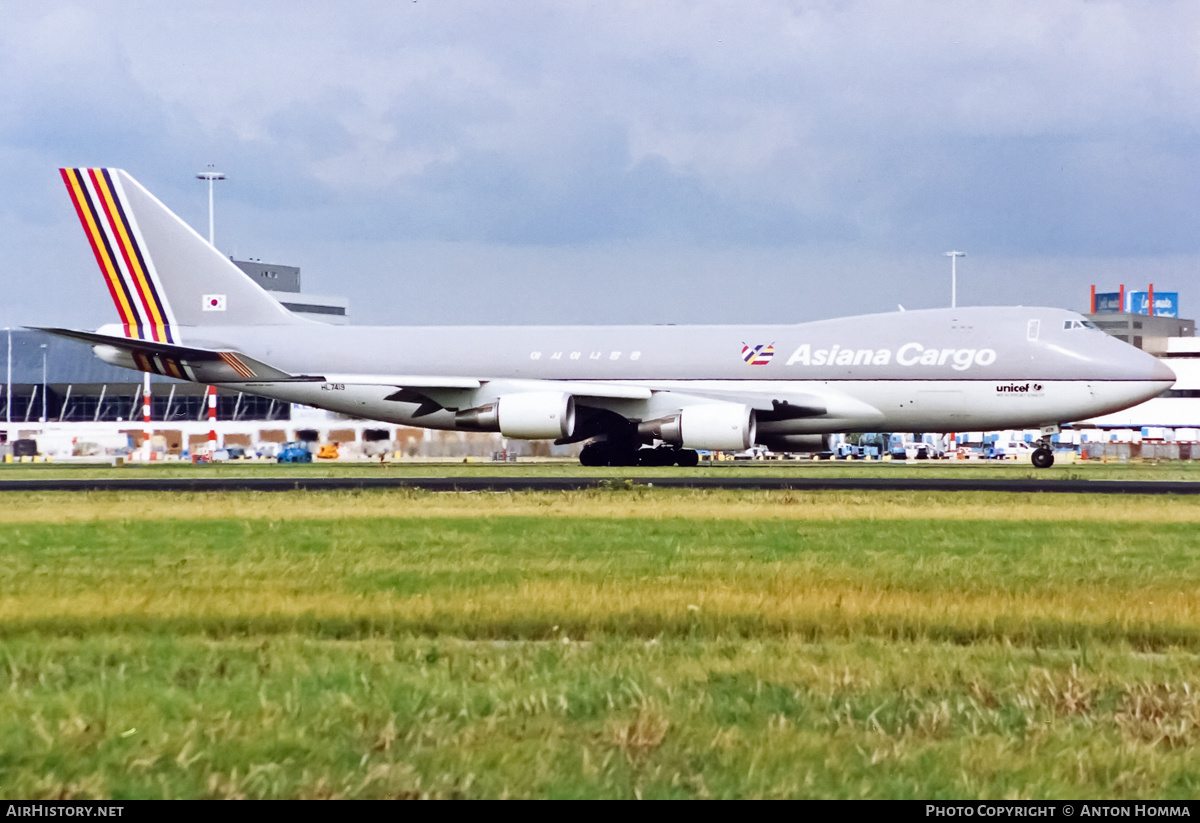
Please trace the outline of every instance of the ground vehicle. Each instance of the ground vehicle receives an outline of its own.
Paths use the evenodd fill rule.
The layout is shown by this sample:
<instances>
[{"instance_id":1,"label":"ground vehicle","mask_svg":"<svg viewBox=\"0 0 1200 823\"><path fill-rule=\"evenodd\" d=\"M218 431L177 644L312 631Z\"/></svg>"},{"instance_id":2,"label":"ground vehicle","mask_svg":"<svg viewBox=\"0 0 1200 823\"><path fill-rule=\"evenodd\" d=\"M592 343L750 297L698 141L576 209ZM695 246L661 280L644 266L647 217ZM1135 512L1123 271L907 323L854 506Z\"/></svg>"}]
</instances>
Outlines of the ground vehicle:
<instances>
[{"instance_id":1,"label":"ground vehicle","mask_svg":"<svg viewBox=\"0 0 1200 823\"><path fill-rule=\"evenodd\" d=\"M312 463L312 457L311 453L303 441L294 441L283 444L277 456L277 462L282 463Z\"/></svg>"},{"instance_id":2,"label":"ground vehicle","mask_svg":"<svg viewBox=\"0 0 1200 823\"><path fill-rule=\"evenodd\" d=\"M326 443L321 446L317 456L320 459L335 459L339 457L338 444L334 443Z\"/></svg>"},{"instance_id":3,"label":"ground vehicle","mask_svg":"<svg viewBox=\"0 0 1200 823\"><path fill-rule=\"evenodd\" d=\"M888 453L896 460L914 459L918 460L933 459L945 459L947 455L942 445L940 436L933 434L912 434L893 433L888 436Z\"/></svg>"},{"instance_id":4,"label":"ground vehicle","mask_svg":"<svg viewBox=\"0 0 1200 823\"><path fill-rule=\"evenodd\" d=\"M987 446L984 452L985 459L1001 459L1012 458L1021 459L1031 457L1035 449L1030 443L1023 441L995 441Z\"/></svg>"},{"instance_id":5,"label":"ground vehicle","mask_svg":"<svg viewBox=\"0 0 1200 823\"><path fill-rule=\"evenodd\" d=\"M879 445L870 443L866 444L860 442L857 446L847 443L839 443L833 455L843 459L878 459L880 456L880 449Z\"/></svg>"},{"instance_id":6,"label":"ground vehicle","mask_svg":"<svg viewBox=\"0 0 1200 823\"><path fill-rule=\"evenodd\" d=\"M760 460L775 459L775 455L768 449L764 447L755 445L744 451L734 453L734 460Z\"/></svg>"},{"instance_id":7,"label":"ground vehicle","mask_svg":"<svg viewBox=\"0 0 1200 823\"><path fill-rule=\"evenodd\" d=\"M36 440L35 439L15 439L11 444L13 458L31 457L35 456L39 453Z\"/></svg>"},{"instance_id":8,"label":"ground vehicle","mask_svg":"<svg viewBox=\"0 0 1200 823\"><path fill-rule=\"evenodd\" d=\"M906 455L907 459L915 459L919 460L928 459L942 459L946 456L944 452L940 447L935 444L926 442L912 442L905 445Z\"/></svg>"}]
</instances>

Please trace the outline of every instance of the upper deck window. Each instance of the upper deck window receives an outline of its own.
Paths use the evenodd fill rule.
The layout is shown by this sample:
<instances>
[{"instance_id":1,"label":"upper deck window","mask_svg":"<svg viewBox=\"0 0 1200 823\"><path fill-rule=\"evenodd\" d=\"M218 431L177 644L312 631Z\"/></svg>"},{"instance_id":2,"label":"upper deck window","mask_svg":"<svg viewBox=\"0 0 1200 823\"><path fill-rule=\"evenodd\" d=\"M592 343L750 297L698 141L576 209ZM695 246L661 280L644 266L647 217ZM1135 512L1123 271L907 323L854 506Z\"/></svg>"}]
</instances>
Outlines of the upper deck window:
<instances>
[{"instance_id":1,"label":"upper deck window","mask_svg":"<svg viewBox=\"0 0 1200 823\"><path fill-rule=\"evenodd\" d=\"M1085 320L1064 320L1064 330L1079 329L1081 328L1094 329L1098 328L1093 322Z\"/></svg>"}]
</instances>

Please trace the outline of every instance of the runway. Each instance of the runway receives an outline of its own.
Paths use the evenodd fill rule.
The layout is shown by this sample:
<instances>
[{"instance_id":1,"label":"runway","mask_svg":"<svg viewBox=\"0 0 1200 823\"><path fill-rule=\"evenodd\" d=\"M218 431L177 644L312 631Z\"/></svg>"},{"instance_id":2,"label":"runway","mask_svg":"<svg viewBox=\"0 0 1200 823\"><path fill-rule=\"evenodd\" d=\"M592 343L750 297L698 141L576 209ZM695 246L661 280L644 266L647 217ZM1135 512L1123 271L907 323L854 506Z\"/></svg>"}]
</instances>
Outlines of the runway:
<instances>
[{"instance_id":1,"label":"runway","mask_svg":"<svg viewBox=\"0 0 1200 823\"><path fill-rule=\"evenodd\" d=\"M1200 495L1200 482L1179 481L988 479L919 478L703 477L674 476L670 477L605 478L585 477L493 477L333 478L300 477L258 478L131 478L0 480L0 492L37 491L126 491L191 492L247 491L264 492L411 489L440 492L573 491L627 486L678 489L837 491L899 491L1085 494Z\"/></svg>"}]
</instances>

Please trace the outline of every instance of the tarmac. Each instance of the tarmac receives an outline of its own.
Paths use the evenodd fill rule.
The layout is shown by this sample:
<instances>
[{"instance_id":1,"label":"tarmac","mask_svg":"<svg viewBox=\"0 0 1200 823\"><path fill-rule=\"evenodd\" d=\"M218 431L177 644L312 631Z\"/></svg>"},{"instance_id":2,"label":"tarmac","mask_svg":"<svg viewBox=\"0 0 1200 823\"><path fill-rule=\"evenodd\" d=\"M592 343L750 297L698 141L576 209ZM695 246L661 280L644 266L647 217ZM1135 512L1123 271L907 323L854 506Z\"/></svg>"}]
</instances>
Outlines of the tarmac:
<instances>
[{"instance_id":1,"label":"tarmac","mask_svg":"<svg viewBox=\"0 0 1200 823\"><path fill-rule=\"evenodd\" d=\"M0 492L33 491L119 491L198 492L243 491L273 492L387 489L413 489L442 492L568 491L632 486L677 489L836 491L908 491L1083 494L1200 495L1200 482L1128 480L1072 480L933 478L695 477L675 476L669 477L607 478L583 477L494 477L355 478L301 477L255 478L130 478L0 480Z\"/></svg>"}]
</instances>

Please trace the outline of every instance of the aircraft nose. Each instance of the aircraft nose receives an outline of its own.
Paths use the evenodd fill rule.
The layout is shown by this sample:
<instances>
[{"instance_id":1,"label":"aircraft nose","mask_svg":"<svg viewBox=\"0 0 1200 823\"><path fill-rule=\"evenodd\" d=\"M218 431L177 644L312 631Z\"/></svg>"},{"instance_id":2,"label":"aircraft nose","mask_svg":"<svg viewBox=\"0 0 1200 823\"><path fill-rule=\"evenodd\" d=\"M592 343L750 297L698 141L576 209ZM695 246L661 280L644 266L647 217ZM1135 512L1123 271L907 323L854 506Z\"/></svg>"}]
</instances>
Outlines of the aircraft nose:
<instances>
[{"instance_id":1,"label":"aircraft nose","mask_svg":"<svg viewBox=\"0 0 1200 823\"><path fill-rule=\"evenodd\" d=\"M1165 362L1157 358L1154 358L1154 364L1151 375L1152 380L1173 383L1177 380L1177 375Z\"/></svg>"}]
</instances>

